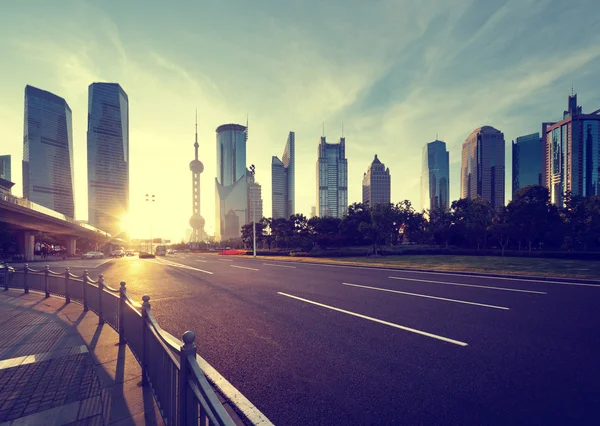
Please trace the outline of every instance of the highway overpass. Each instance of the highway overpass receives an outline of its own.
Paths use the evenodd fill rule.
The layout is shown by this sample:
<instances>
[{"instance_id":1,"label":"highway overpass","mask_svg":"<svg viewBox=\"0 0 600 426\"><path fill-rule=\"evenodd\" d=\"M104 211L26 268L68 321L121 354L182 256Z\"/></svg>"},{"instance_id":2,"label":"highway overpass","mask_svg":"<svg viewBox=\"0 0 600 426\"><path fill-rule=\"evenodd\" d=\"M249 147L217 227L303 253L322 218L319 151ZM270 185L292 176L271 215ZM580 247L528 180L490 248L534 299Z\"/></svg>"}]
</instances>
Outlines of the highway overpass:
<instances>
[{"instance_id":1,"label":"highway overpass","mask_svg":"<svg viewBox=\"0 0 600 426\"><path fill-rule=\"evenodd\" d=\"M0 192L0 227L18 233L17 243L19 252L25 255L25 260L34 260L34 235L38 232L42 232L67 237L67 253L75 256L76 248L76 238L83 238L92 239L101 243L110 241L113 237L108 233L87 224L77 221L62 214L23 198Z\"/></svg>"}]
</instances>

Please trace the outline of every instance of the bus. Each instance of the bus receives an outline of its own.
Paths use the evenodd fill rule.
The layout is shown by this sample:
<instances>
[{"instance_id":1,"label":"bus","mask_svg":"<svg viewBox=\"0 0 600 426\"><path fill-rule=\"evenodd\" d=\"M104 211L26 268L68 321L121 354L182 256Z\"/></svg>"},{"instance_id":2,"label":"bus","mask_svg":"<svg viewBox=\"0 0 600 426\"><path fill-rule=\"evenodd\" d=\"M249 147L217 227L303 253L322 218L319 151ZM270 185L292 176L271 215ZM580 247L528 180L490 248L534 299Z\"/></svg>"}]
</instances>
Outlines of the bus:
<instances>
[{"instance_id":1,"label":"bus","mask_svg":"<svg viewBox=\"0 0 600 426\"><path fill-rule=\"evenodd\" d=\"M165 256L167 253L166 246L162 245L160 245L156 247L155 254L159 256Z\"/></svg>"}]
</instances>

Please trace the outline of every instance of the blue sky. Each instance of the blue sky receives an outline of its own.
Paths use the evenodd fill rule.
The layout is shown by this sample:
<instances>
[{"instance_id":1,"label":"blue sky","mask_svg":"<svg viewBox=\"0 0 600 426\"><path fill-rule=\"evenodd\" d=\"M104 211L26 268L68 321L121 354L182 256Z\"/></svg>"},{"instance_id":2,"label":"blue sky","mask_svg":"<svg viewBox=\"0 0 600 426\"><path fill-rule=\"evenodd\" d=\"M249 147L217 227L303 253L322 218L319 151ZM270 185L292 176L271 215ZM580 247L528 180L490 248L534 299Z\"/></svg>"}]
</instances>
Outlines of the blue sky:
<instances>
[{"instance_id":1,"label":"blue sky","mask_svg":"<svg viewBox=\"0 0 600 426\"><path fill-rule=\"evenodd\" d=\"M254 1L40 1L0 1L0 154L12 153L15 192L20 195L24 88L28 83L64 97L73 110L77 216L83 219L87 216L86 143L87 86L94 81L120 82L130 98L131 208L140 234L145 228L143 193L157 193L156 232L174 238L181 238L191 211L191 177L187 166L193 155L194 110L198 107L201 160L206 164L202 179L202 210L210 233L214 222L215 127L226 122L244 123L248 111L251 120L247 162L256 164L258 181L262 184L265 214L271 215L270 156L281 155L289 130L297 132L297 210L307 215L315 201L315 160L323 121L328 140L338 140L343 122L349 165L349 202L360 201L362 176L375 153L392 171L392 201L409 199L419 206L419 182L422 146L438 136L448 144L451 164L451 198L459 197L460 146L472 129L489 124L503 131L506 139L507 195L510 199L510 141L520 135L540 131L541 122L559 119L573 85L585 112L600 109L600 3L596 1L391 1Z\"/></svg>"}]
</instances>

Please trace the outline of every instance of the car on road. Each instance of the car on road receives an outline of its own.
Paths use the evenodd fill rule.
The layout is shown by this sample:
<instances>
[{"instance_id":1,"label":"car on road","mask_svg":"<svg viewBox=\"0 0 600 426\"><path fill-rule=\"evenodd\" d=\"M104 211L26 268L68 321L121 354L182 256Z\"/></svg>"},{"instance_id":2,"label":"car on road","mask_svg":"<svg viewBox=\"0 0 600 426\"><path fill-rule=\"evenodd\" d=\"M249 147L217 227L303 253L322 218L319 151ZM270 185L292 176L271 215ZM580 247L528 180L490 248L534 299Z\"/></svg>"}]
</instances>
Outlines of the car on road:
<instances>
[{"instance_id":1,"label":"car on road","mask_svg":"<svg viewBox=\"0 0 600 426\"><path fill-rule=\"evenodd\" d=\"M160 245L156 247L155 251L155 255L160 256L164 256L168 253L167 252L166 246L162 245Z\"/></svg>"},{"instance_id":2,"label":"car on road","mask_svg":"<svg viewBox=\"0 0 600 426\"><path fill-rule=\"evenodd\" d=\"M120 250L115 250L111 252L110 256L113 257L124 257L125 253L124 250L118 249Z\"/></svg>"},{"instance_id":3,"label":"car on road","mask_svg":"<svg viewBox=\"0 0 600 426\"><path fill-rule=\"evenodd\" d=\"M132 250L126 250L125 252L125 256L134 256L135 254L136 253Z\"/></svg>"},{"instance_id":4,"label":"car on road","mask_svg":"<svg viewBox=\"0 0 600 426\"><path fill-rule=\"evenodd\" d=\"M86 253L81 257L84 259L100 259L104 258L104 254L101 252L93 251L91 251Z\"/></svg>"}]
</instances>

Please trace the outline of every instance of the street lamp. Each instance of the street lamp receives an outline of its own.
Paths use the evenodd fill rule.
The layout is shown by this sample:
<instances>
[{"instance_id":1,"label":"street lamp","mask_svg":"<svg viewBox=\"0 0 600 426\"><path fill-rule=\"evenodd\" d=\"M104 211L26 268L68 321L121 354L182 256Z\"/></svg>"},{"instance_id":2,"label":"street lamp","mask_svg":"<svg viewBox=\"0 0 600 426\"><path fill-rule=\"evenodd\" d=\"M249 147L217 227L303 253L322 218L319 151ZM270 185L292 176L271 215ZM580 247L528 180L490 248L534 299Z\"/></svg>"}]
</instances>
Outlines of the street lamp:
<instances>
[{"instance_id":1,"label":"street lamp","mask_svg":"<svg viewBox=\"0 0 600 426\"><path fill-rule=\"evenodd\" d=\"M256 201L253 195L252 200L252 210L253 232L253 257L256 258L256 236L255 207L255 203ZM255 166L252 164L250 167L250 173L253 177L254 179L255 173ZM253 178L253 184L255 183Z\"/></svg>"},{"instance_id":2,"label":"street lamp","mask_svg":"<svg viewBox=\"0 0 600 426\"><path fill-rule=\"evenodd\" d=\"M150 254L153 254L153 242L152 221L152 207L150 207L150 237L151 235L150 244ZM154 205L155 200L155 196L154 194L148 195L150 194L145 194L145 201L150 203L150 206Z\"/></svg>"}]
</instances>

